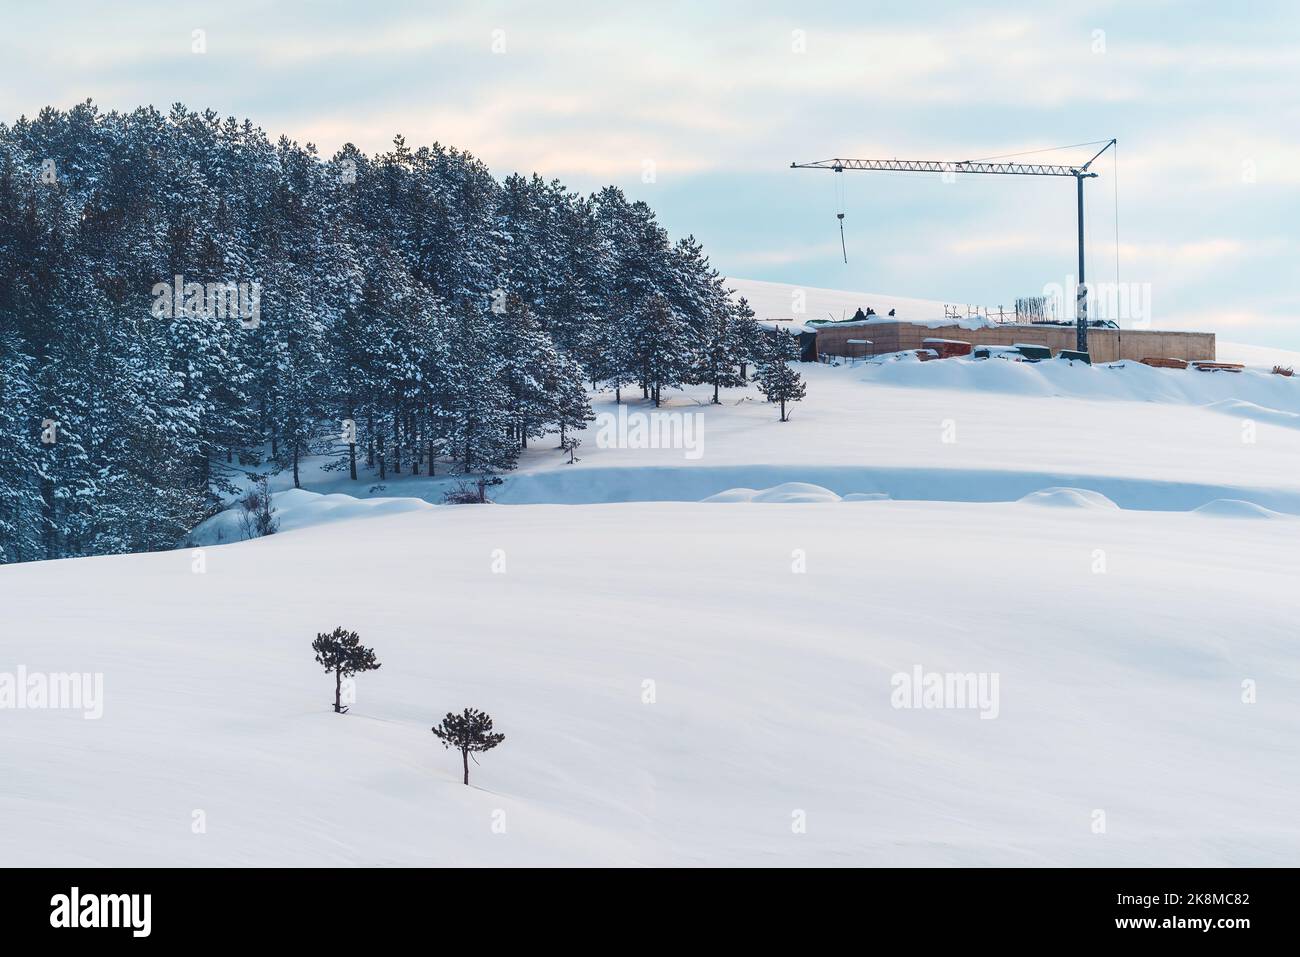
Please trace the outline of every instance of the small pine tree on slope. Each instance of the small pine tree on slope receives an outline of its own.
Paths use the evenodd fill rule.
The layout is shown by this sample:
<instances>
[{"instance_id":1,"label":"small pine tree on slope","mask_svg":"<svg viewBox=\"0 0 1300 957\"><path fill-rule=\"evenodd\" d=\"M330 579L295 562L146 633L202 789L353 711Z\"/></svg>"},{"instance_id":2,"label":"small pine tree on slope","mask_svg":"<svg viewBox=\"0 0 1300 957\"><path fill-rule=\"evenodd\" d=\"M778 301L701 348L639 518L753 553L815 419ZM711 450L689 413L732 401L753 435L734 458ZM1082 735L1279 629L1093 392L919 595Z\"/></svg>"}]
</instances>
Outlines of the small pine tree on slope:
<instances>
[{"instance_id":1,"label":"small pine tree on slope","mask_svg":"<svg viewBox=\"0 0 1300 957\"><path fill-rule=\"evenodd\" d=\"M334 672L336 679L334 709L336 713L346 713L348 709L341 707L341 682L343 677L378 669L382 666L376 659L374 650L361 645L358 634L339 627L329 634L319 633L312 645L318 663L322 665L327 673Z\"/></svg>"},{"instance_id":2,"label":"small pine tree on slope","mask_svg":"<svg viewBox=\"0 0 1300 957\"><path fill-rule=\"evenodd\" d=\"M504 740L504 734L492 732L493 724L491 717L483 712L466 707L461 715L447 713L442 722L430 730L447 748L461 750L464 772L463 784L469 785L468 761L471 752L483 752L494 748Z\"/></svg>"}]
</instances>

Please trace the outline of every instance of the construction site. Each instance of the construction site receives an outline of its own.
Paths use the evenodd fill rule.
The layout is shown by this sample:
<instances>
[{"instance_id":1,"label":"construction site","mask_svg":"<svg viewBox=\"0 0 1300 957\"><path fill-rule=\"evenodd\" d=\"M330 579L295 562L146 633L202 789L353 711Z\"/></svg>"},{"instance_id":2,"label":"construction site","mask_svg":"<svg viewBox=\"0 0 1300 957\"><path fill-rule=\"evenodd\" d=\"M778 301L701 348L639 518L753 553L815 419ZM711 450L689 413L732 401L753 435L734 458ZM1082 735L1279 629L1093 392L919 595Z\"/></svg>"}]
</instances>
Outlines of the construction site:
<instances>
[{"instance_id":1,"label":"construction site","mask_svg":"<svg viewBox=\"0 0 1300 957\"><path fill-rule=\"evenodd\" d=\"M852 319L811 320L800 328L801 359L808 362L836 357L857 358L913 351L923 360L968 355L983 359L1000 351L1037 359L1059 356L1091 363L1133 360L1176 367L1216 365L1215 333L1121 327L1112 319L1089 318L1093 295L1085 279L1085 183L1098 176L1092 165L1107 151L1116 159L1117 140L1112 139L1030 152L1043 153L1063 149L1101 146L1086 162L1068 165L1000 161L1002 157L956 161L837 158L789 165L794 169L831 171L839 182L846 171L937 174L948 183L960 176L1052 177L1074 179L1077 243L1077 269L1072 316L1067 321L1042 313L1043 297L1036 297L1037 312L1022 311L1019 299L1013 319L1003 312L960 316L944 308L944 320L876 315L860 306ZM849 262L844 227L843 193L841 188L837 215L843 260ZM1118 282L1118 192L1115 196L1116 286Z\"/></svg>"},{"instance_id":2,"label":"construction site","mask_svg":"<svg viewBox=\"0 0 1300 957\"><path fill-rule=\"evenodd\" d=\"M1073 325L1043 323L989 322L985 324L918 322L872 316L862 320L805 324L803 358L808 359L828 357L858 358L916 350L936 353L922 358L941 358L971 353L981 346L1011 347L1026 344L1048 348L1053 356L1076 350L1077 330ZM1090 327L1087 332L1087 350L1092 361L1145 360L1212 361L1216 358L1215 333L1117 328L1109 325ZM967 348L952 348L957 343Z\"/></svg>"}]
</instances>

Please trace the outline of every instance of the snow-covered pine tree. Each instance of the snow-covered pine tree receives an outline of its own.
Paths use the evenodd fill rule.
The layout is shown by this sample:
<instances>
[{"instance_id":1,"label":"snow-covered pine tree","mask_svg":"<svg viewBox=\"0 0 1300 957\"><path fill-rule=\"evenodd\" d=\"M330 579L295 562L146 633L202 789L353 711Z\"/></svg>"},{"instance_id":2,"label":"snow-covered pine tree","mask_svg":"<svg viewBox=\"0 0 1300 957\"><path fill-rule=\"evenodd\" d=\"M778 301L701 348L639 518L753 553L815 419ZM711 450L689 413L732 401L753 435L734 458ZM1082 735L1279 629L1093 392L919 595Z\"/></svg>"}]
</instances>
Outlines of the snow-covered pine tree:
<instances>
[{"instance_id":1,"label":"snow-covered pine tree","mask_svg":"<svg viewBox=\"0 0 1300 957\"><path fill-rule=\"evenodd\" d=\"M806 385L792 364L799 354L794 338L780 329L766 333L766 346L761 357L756 377L760 389L769 401L780 404L780 421L784 422L788 420L786 404L801 401L806 395Z\"/></svg>"},{"instance_id":2,"label":"snow-covered pine tree","mask_svg":"<svg viewBox=\"0 0 1300 957\"><path fill-rule=\"evenodd\" d=\"M762 330L757 322L752 308L744 297L734 298L730 290L728 294L731 303L729 329L731 341L731 354L738 363L737 375L742 386L747 380L747 365L756 362L763 348L765 341Z\"/></svg>"},{"instance_id":3,"label":"snow-covered pine tree","mask_svg":"<svg viewBox=\"0 0 1300 957\"><path fill-rule=\"evenodd\" d=\"M686 381L698 360L690 327L664 296L656 294L646 300L640 314L642 318L633 340L633 355L643 383L649 390L649 396L657 408L662 401L662 388L677 388Z\"/></svg>"},{"instance_id":4,"label":"snow-covered pine tree","mask_svg":"<svg viewBox=\"0 0 1300 957\"><path fill-rule=\"evenodd\" d=\"M585 429L587 424L595 419L585 386L586 372L577 361L560 352L556 358L556 364L544 385L548 401L548 423L559 431L561 446L573 431Z\"/></svg>"},{"instance_id":5,"label":"snow-covered pine tree","mask_svg":"<svg viewBox=\"0 0 1300 957\"><path fill-rule=\"evenodd\" d=\"M462 338L451 358L447 372L449 386L447 439L449 447L448 452L462 473L490 476L514 467L520 450L517 434L518 416L512 407L516 401L505 375L504 362L492 349L493 338L488 315L468 311L460 317L459 331Z\"/></svg>"},{"instance_id":6,"label":"snow-covered pine tree","mask_svg":"<svg viewBox=\"0 0 1300 957\"><path fill-rule=\"evenodd\" d=\"M705 315L699 329L700 343L694 373L696 380L713 386L712 403L720 404L719 389L739 387L746 384L739 371L747 355L741 309L749 309L742 298L740 305L731 300L726 291L718 289L708 302Z\"/></svg>"}]
</instances>

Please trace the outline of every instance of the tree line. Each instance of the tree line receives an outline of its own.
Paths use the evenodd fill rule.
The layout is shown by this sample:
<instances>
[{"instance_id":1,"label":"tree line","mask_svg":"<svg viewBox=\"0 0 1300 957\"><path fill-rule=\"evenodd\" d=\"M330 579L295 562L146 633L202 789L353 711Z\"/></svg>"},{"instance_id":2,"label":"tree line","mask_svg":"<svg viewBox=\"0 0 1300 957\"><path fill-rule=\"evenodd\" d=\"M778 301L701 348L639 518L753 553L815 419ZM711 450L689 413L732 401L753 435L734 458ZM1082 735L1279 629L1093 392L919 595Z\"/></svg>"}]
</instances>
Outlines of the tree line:
<instances>
[{"instance_id":1,"label":"tree line","mask_svg":"<svg viewBox=\"0 0 1300 957\"><path fill-rule=\"evenodd\" d=\"M224 505L244 472L269 468L291 471L296 485L303 457L324 454L351 477L452 472L481 477L509 470L530 441L583 428L592 417L587 388L634 390L658 404L665 389L705 383L719 390L744 385L754 364L770 399L797 401L798 381L774 370L794 354L790 343L762 335L747 303L734 297L693 236L672 242L650 207L609 186L586 197L535 175L497 178L473 155L437 143L412 149L399 135L388 152L370 157L350 144L327 158L282 136L275 143L251 123L183 107L103 113L89 101L65 112L49 108L0 129L0 562L167 548Z\"/></svg>"}]
</instances>

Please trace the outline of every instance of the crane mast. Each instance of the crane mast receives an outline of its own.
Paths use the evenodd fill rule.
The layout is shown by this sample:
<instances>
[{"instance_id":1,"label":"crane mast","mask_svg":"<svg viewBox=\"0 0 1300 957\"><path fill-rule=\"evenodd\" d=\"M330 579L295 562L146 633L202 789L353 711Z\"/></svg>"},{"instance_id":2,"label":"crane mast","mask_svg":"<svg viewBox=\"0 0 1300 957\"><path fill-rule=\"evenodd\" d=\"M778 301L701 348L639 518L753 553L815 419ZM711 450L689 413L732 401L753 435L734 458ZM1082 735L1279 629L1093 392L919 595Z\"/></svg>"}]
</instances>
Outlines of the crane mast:
<instances>
[{"instance_id":1,"label":"crane mast","mask_svg":"<svg viewBox=\"0 0 1300 957\"><path fill-rule=\"evenodd\" d=\"M1078 277L1076 287L1076 343L1079 351L1088 351L1088 311L1085 272L1084 209L1084 181L1099 175L1090 170L1092 163L1118 142L1113 138L1086 162L1078 166L971 161L957 161L849 159L840 158L804 163L791 163L791 169L824 169L839 173L849 170L861 171L932 172L944 174L975 174L1073 177L1077 182Z\"/></svg>"}]
</instances>

